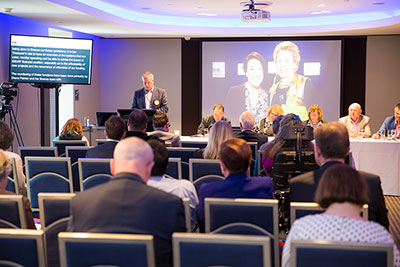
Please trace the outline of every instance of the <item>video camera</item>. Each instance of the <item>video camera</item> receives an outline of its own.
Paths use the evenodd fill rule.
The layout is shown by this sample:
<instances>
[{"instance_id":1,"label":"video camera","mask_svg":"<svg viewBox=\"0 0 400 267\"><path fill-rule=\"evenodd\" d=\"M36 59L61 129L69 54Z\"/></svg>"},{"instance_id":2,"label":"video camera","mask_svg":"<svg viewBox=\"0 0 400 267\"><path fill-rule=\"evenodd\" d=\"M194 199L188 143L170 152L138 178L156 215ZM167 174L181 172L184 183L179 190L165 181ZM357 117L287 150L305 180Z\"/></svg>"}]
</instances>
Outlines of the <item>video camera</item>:
<instances>
[{"instance_id":1,"label":"video camera","mask_svg":"<svg viewBox=\"0 0 400 267\"><path fill-rule=\"evenodd\" d=\"M6 114L8 111L8 107L16 95L17 97L18 91L18 83L7 83L5 82L0 84L0 118L4 118Z\"/></svg>"}]
</instances>

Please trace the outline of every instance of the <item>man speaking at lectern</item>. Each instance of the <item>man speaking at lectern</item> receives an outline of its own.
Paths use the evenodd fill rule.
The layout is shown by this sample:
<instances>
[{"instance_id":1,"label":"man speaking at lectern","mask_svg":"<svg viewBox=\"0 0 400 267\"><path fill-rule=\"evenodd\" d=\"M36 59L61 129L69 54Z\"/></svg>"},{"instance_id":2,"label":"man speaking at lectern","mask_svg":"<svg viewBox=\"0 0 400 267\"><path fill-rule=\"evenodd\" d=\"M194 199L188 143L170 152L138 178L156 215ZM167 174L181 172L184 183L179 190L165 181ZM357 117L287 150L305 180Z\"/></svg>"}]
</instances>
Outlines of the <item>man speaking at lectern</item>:
<instances>
[{"instance_id":1,"label":"man speaking at lectern","mask_svg":"<svg viewBox=\"0 0 400 267\"><path fill-rule=\"evenodd\" d=\"M168 112L168 102L166 90L154 86L154 75L150 72L146 72L142 74L142 79L144 88L135 91L133 99L132 108L143 109L155 109L157 113L163 112L166 113Z\"/></svg>"}]
</instances>

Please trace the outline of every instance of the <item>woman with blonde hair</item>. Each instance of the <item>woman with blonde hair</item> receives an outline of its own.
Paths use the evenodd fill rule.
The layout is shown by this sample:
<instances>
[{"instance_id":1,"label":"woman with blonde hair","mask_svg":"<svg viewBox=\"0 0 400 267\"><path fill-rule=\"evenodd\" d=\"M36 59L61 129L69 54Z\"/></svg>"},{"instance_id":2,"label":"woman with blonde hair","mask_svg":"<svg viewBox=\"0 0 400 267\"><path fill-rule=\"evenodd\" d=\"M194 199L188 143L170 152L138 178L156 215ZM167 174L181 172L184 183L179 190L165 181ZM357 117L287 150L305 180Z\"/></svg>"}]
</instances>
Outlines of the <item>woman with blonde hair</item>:
<instances>
[{"instance_id":1,"label":"woman with blonde hair","mask_svg":"<svg viewBox=\"0 0 400 267\"><path fill-rule=\"evenodd\" d=\"M60 135L53 139L54 140L80 140L88 142L87 138L83 135L82 126L78 119L72 118L65 123L61 132Z\"/></svg>"},{"instance_id":2,"label":"woman with blonde hair","mask_svg":"<svg viewBox=\"0 0 400 267\"><path fill-rule=\"evenodd\" d=\"M17 195L13 192L5 190L7 186L8 180L8 176L11 170L11 166L10 159L4 151L0 149L0 195ZM22 197L23 201L23 206L25 214L26 224L27 222L27 228L32 229L36 229L33 219L33 217L29 200L24 196Z\"/></svg>"},{"instance_id":3,"label":"woman with blonde hair","mask_svg":"<svg viewBox=\"0 0 400 267\"><path fill-rule=\"evenodd\" d=\"M274 120L277 116L282 115L284 112L281 106L276 104L268 108L267 113L267 117L262 119L258 127L259 127L259 132L268 136L273 136L274 133L273 130L272 124Z\"/></svg>"},{"instance_id":4,"label":"woman with blonde hair","mask_svg":"<svg viewBox=\"0 0 400 267\"><path fill-rule=\"evenodd\" d=\"M321 107L315 104L313 106L312 104L308 110L308 115L309 119L304 122L306 126L312 127L313 128L317 128L323 124L327 122L322 119L322 112Z\"/></svg>"},{"instance_id":5,"label":"woman with blonde hair","mask_svg":"<svg viewBox=\"0 0 400 267\"><path fill-rule=\"evenodd\" d=\"M198 150L196 153L197 156L201 156L206 159L216 159L219 151L219 148L222 142L228 139L234 138L233 137L233 133L231 125L227 122L223 120L220 120L213 124L213 125L210 129L209 133L207 146L203 149Z\"/></svg>"}]
</instances>

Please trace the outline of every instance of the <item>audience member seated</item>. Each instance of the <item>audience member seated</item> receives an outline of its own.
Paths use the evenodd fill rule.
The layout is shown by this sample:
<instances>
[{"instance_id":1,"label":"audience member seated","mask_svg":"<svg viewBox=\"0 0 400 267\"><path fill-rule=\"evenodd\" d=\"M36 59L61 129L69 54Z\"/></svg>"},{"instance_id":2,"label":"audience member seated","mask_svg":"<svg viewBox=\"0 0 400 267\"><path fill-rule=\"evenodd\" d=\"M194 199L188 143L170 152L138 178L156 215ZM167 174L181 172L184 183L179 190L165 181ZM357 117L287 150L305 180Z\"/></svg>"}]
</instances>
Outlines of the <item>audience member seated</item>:
<instances>
[{"instance_id":1,"label":"audience member seated","mask_svg":"<svg viewBox=\"0 0 400 267\"><path fill-rule=\"evenodd\" d=\"M350 105L348 109L349 115L340 118L339 121L340 122L344 124L349 132L350 138L356 138L360 135L361 137L366 138L371 137L370 121L369 117L361 114L362 112L361 106L357 103L354 103Z\"/></svg>"},{"instance_id":2,"label":"audience member seated","mask_svg":"<svg viewBox=\"0 0 400 267\"><path fill-rule=\"evenodd\" d=\"M224 116L225 112L224 111L224 106L221 104L217 104L213 107L212 114L209 115L204 117L203 117L201 122L199 126L198 127L197 133L200 134L204 135L208 134L208 130L212 127L215 122L222 120L227 121L230 125L230 120L225 117Z\"/></svg>"},{"instance_id":3,"label":"audience member seated","mask_svg":"<svg viewBox=\"0 0 400 267\"><path fill-rule=\"evenodd\" d=\"M270 175L272 170L272 166L274 162L275 155L282 150L296 150L296 140L283 140L283 132L280 130L285 126L305 127L303 123L297 115L291 113L284 116L281 120L279 130L273 141L269 142L264 146L262 148L263 153L262 162L267 175ZM303 141L302 143L303 149L312 150L312 143L309 141Z\"/></svg>"},{"instance_id":4,"label":"audience member seated","mask_svg":"<svg viewBox=\"0 0 400 267\"><path fill-rule=\"evenodd\" d=\"M198 199L196 190L194 186L190 181L183 179L179 180L174 178L170 178L164 177L168 167L168 152L164 144L159 140L151 139L147 141L151 147L153 151L154 159L154 165L151 172L151 177L147 183L148 185L166 192L177 196L181 198L189 198L189 204L191 209L192 219L192 225L194 225L196 221L195 209L198 204Z\"/></svg>"},{"instance_id":5,"label":"audience member seated","mask_svg":"<svg viewBox=\"0 0 400 267\"><path fill-rule=\"evenodd\" d=\"M342 123L332 122L323 125L313 131L315 140L314 153L316 163L321 167L317 170L300 175L290 180L290 200L297 202L310 202L314 201L315 192L322 176L327 169L335 165L344 165L345 158L350 150L350 146L349 137L347 129ZM369 219L378 223L388 229L389 223L387 216L387 211L384 199L379 176L359 171L359 173L367 183L369 192L368 215Z\"/></svg>"},{"instance_id":6,"label":"audience member seated","mask_svg":"<svg viewBox=\"0 0 400 267\"><path fill-rule=\"evenodd\" d=\"M11 192L4 189L7 187L8 179L9 178L7 178L9 174L11 169L10 160L8 156L4 151L0 149L0 194L3 195L17 195L13 192ZM23 198L23 203L27 225L27 228L32 229L36 229L33 219L30 202L24 195Z\"/></svg>"},{"instance_id":7,"label":"audience member seated","mask_svg":"<svg viewBox=\"0 0 400 267\"><path fill-rule=\"evenodd\" d=\"M82 126L78 119L72 118L65 123L61 132L60 135L54 138L53 141L64 140L79 140L86 141L89 146L89 144L87 138L83 135Z\"/></svg>"},{"instance_id":8,"label":"audience member seated","mask_svg":"<svg viewBox=\"0 0 400 267\"><path fill-rule=\"evenodd\" d=\"M77 194L71 201L70 208L70 218L68 226L68 231L81 232L116 233L149 234L154 236L156 266L172 266L172 252L171 235L175 232L182 232L186 231L182 200L178 197L146 185L150 177L151 171L154 164L152 150L148 143L136 137L122 139L116 146L113 159L111 159L110 167L113 177L109 182Z\"/></svg>"},{"instance_id":9,"label":"audience member seated","mask_svg":"<svg viewBox=\"0 0 400 267\"><path fill-rule=\"evenodd\" d=\"M128 127L128 131L126 133L126 137L137 137L147 141L149 137L146 132L147 126L147 116L145 112L139 109L138 109L133 108L129 116L127 127Z\"/></svg>"},{"instance_id":10,"label":"audience member seated","mask_svg":"<svg viewBox=\"0 0 400 267\"><path fill-rule=\"evenodd\" d=\"M280 123L284 117L284 115L279 115L273 120L272 125L273 130L273 134L274 138L278 133L280 128Z\"/></svg>"},{"instance_id":11,"label":"audience member seated","mask_svg":"<svg viewBox=\"0 0 400 267\"><path fill-rule=\"evenodd\" d=\"M225 198L252 198L273 199L273 184L271 178L259 177L248 178L247 174L252 157L252 152L250 147L244 139L233 138L223 142L218 155L222 173L225 177L225 181L212 182L206 183L201 186L199 190L199 197L198 216L200 229L204 231L204 199L208 197Z\"/></svg>"},{"instance_id":12,"label":"audience member seated","mask_svg":"<svg viewBox=\"0 0 400 267\"><path fill-rule=\"evenodd\" d=\"M195 156L196 157L208 159L216 159L219 151L220 144L224 141L233 137L233 132L230 124L224 120L220 120L215 123L211 128L209 133L207 146L196 151Z\"/></svg>"},{"instance_id":13,"label":"audience member seated","mask_svg":"<svg viewBox=\"0 0 400 267\"><path fill-rule=\"evenodd\" d=\"M169 122L168 115L162 112L155 115L154 115L153 119L153 123L154 131L153 131L147 134L150 136L155 136L159 138L161 140L171 142L171 146L176 147L180 147L181 145L180 137L179 136L169 132L170 123Z\"/></svg>"},{"instance_id":14,"label":"audience member seated","mask_svg":"<svg viewBox=\"0 0 400 267\"><path fill-rule=\"evenodd\" d=\"M268 108L267 113L267 117L262 119L259 124L258 129L259 127L259 133L264 134L268 136L273 136L273 131L272 124L274 120L277 116L282 115L284 112L281 106L277 104L274 105Z\"/></svg>"},{"instance_id":15,"label":"audience member seated","mask_svg":"<svg viewBox=\"0 0 400 267\"><path fill-rule=\"evenodd\" d=\"M323 240L343 242L378 244L391 244L394 248L394 266L400 266L400 258L398 249L393 240L389 232L383 227L377 223L363 219L360 215L362 205L368 203L368 190L366 181L360 175L357 171L346 165L338 164L331 167L325 171L318 186L315 196L315 201L326 211L322 214L305 216L295 221L290 231L283 249L282 266L286 267L290 266L290 260L291 254L290 247L292 240Z\"/></svg>"},{"instance_id":16,"label":"audience member seated","mask_svg":"<svg viewBox=\"0 0 400 267\"><path fill-rule=\"evenodd\" d=\"M383 131L387 134L389 131L393 130L395 131L395 135L398 139L400 136L400 103L397 103L394 109L394 116L390 116L386 118L379 129L377 133L376 133L372 136L374 139L378 139L382 136L380 136L381 131Z\"/></svg>"},{"instance_id":17,"label":"audience member seated","mask_svg":"<svg viewBox=\"0 0 400 267\"><path fill-rule=\"evenodd\" d=\"M257 146L258 148L265 143L268 142L268 137L265 135L257 133L253 130L256 123L254 115L251 112L245 111L240 116L239 120L241 132L235 133L235 137L243 139L248 142L257 142Z\"/></svg>"},{"instance_id":18,"label":"audience member seated","mask_svg":"<svg viewBox=\"0 0 400 267\"><path fill-rule=\"evenodd\" d=\"M311 106L310 107L308 111L308 117L309 119L304 122L306 126L312 127L313 128L317 128L323 124L327 122L322 119L322 112L321 107L315 104Z\"/></svg>"},{"instance_id":19,"label":"audience member seated","mask_svg":"<svg viewBox=\"0 0 400 267\"><path fill-rule=\"evenodd\" d=\"M14 135L9 127L4 121L0 121L0 149L4 150L4 153L11 159L15 159L16 168L18 180L19 188L19 192L24 195L26 195L26 179L23 170L23 165L21 157L16 153L9 151L14 139Z\"/></svg>"},{"instance_id":20,"label":"audience member seated","mask_svg":"<svg viewBox=\"0 0 400 267\"><path fill-rule=\"evenodd\" d=\"M107 139L105 143L90 149L86 153L86 158L112 158L114 151L115 147L120 140L125 137L125 124L124 120L120 117L113 115L106 121L104 133Z\"/></svg>"}]
</instances>

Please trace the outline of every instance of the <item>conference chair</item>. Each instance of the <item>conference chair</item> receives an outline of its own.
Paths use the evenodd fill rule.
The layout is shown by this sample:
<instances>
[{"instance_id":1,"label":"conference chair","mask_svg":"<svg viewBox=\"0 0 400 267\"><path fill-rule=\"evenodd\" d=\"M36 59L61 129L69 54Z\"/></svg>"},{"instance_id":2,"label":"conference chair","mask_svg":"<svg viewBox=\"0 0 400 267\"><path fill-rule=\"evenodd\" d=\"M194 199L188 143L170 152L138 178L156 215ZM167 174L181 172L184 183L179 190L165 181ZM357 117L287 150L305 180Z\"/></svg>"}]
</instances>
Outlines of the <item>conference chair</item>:
<instances>
[{"instance_id":1,"label":"conference chair","mask_svg":"<svg viewBox=\"0 0 400 267\"><path fill-rule=\"evenodd\" d=\"M64 157L66 152L65 150L66 146L86 146L88 145L86 141L78 140L59 140L55 141L51 141L53 142L53 147L56 147L58 152L58 154L60 157Z\"/></svg>"},{"instance_id":2,"label":"conference chair","mask_svg":"<svg viewBox=\"0 0 400 267\"><path fill-rule=\"evenodd\" d=\"M189 179L189 160L190 158L194 158L195 153L198 149L197 148L183 147L167 147L168 153L169 158L181 158L182 174L182 178L185 179Z\"/></svg>"},{"instance_id":3,"label":"conference chair","mask_svg":"<svg viewBox=\"0 0 400 267\"><path fill-rule=\"evenodd\" d=\"M27 228L27 224L25 216L24 208L23 203L23 195L0 195L0 228Z\"/></svg>"},{"instance_id":4,"label":"conference chair","mask_svg":"<svg viewBox=\"0 0 400 267\"><path fill-rule=\"evenodd\" d=\"M110 159L103 159L83 158L79 158L78 161L78 165L80 185L80 191L83 191L98 185L104 183L108 182L111 178L110 163Z\"/></svg>"},{"instance_id":5,"label":"conference chair","mask_svg":"<svg viewBox=\"0 0 400 267\"><path fill-rule=\"evenodd\" d=\"M253 225L264 230L266 235L271 238L271 250L272 266L279 267L279 255L278 204L278 200L266 199L243 199L205 198L205 233L217 233L225 229L229 224L238 223L244 223ZM242 233L243 229L238 227L239 233Z\"/></svg>"},{"instance_id":6,"label":"conference chair","mask_svg":"<svg viewBox=\"0 0 400 267\"><path fill-rule=\"evenodd\" d=\"M199 196L199 190L202 184L212 182L223 181L225 178L221 176L217 175L207 175L203 177L195 180L193 183L193 184L195 187L197 193Z\"/></svg>"},{"instance_id":7,"label":"conference chair","mask_svg":"<svg viewBox=\"0 0 400 267\"><path fill-rule=\"evenodd\" d=\"M19 184L18 175L16 169L16 165L15 160L14 158L10 158L11 167L11 171L8 176L7 179L7 185L5 189L12 192L19 193Z\"/></svg>"},{"instance_id":8,"label":"conference chair","mask_svg":"<svg viewBox=\"0 0 400 267\"><path fill-rule=\"evenodd\" d=\"M247 142L249 145L252 151L252 160L250 166L250 171L251 175L253 175L255 170L257 166L256 165L256 160L258 148L258 146L257 142Z\"/></svg>"},{"instance_id":9,"label":"conference chair","mask_svg":"<svg viewBox=\"0 0 400 267\"><path fill-rule=\"evenodd\" d=\"M43 231L39 230L17 229L0 229L0 266L18 266L41 267L46 267L44 241L44 236Z\"/></svg>"},{"instance_id":10,"label":"conference chair","mask_svg":"<svg viewBox=\"0 0 400 267\"><path fill-rule=\"evenodd\" d=\"M208 175L219 176L223 178L223 175L221 171L220 165L218 160L206 159L198 159L193 158L189 159L189 179L191 182L195 182L196 180L206 176Z\"/></svg>"},{"instance_id":11,"label":"conference chair","mask_svg":"<svg viewBox=\"0 0 400 267\"><path fill-rule=\"evenodd\" d=\"M189 198L183 198L182 201L184 206L185 220L185 224L187 231L187 232L191 232L193 228L192 225L192 215L190 207L190 202Z\"/></svg>"},{"instance_id":12,"label":"conference chair","mask_svg":"<svg viewBox=\"0 0 400 267\"><path fill-rule=\"evenodd\" d=\"M207 141L203 142L205 141L187 141L181 140L181 146L184 147L199 148L197 149L204 148L207 146Z\"/></svg>"},{"instance_id":13,"label":"conference chair","mask_svg":"<svg viewBox=\"0 0 400 267\"><path fill-rule=\"evenodd\" d=\"M324 209L320 207L318 203L312 202L291 202L290 205L290 225L294 225L293 224L295 220L307 215L317 214L321 213L325 210ZM368 220L368 204L364 204L361 211L361 215L364 219Z\"/></svg>"},{"instance_id":14,"label":"conference chair","mask_svg":"<svg viewBox=\"0 0 400 267\"><path fill-rule=\"evenodd\" d=\"M155 258L153 240L153 235L148 235L96 233L69 233L63 232L58 235L59 241L59 245L60 263L61 267L86 266L116 266L155 267Z\"/></svg>"},{"instance_id":15,"label":"conference chair","mask_svg":"<svg viewBox=\"0 0 400 267\"><path fill-rule=\"evenodd\" d=\"M48 266L56 267L59 266L58 233L66 231L69 219L70 211L70 200L76 195L73 193L39 193L38 197L39 199L39 212L40 216L41 228L44 231Z\"/></svg>"},{"instance_id":16,"label":"conference chair","mask_svg":"<svg viewBox=\"0 0 400 267\"><path fill-rule=\"evenodd\" d=\"M270 238L265 236L224 235L218 234L183 233L173 233L172 237L173 247L173 267L194 267L213 266L262 267L271 266L270 247Z\"/></svg>"},{"instance_id":17,"label":"conference chair","mask_svg":"<svg viewBox=\"0 0 400 267\"><path fill-rule=\"evenodd\" d=\"M96 146L102 145L102 144L106 143L107 139L96 139Z\"/></svg>"},{"instance_id":18,"label":"conference chair","mask_svg":"<svg viewBox=\"0 0 400 267\"><path fill-rule=\"evenodd\" d=\"M168 167L166 173L167 176L173 178L178 179L178 180L182 179L182 170L181 159L179 158L169 158L168 161Z\"/></svg>"},{"instance_id":19,"label":"conference chair","mask_svg":"<svg viewBox=\"0 0 400 267\"><path fill-rule=\"evenodd\" d=\"M73 187L74 191L80 191L80 182L79 178L78 161L79 158L85 158L86 156L86 152L92 147L84 146L66 146L65 149L66 153L66 157L72 158L71 159L72 176L73 182Z\"/></svg>"},{"instance_id":20,"label":"conference chair","mask_svg":"<svg viewBox=\"0 0 400 267\"><path fill-rule=\"evenodd\" d=\"M290 262L290 267L300 267L302 266L313 267L321 266L328 267L350 266L355 267L377 267L375 266L386 267L393 266L393 245L360 243L340 242L321 240L292 240L290 250L291 251Z\"/></svg>"},{"instance_id":21,"label":"conference chair","mask_svg":"<svg viewBox=\"0 0 400 267\"><path fill-rule=\"evenodd\" d=\"M28 196L31 202L32 210L37 216L38 208L38 194L42 192L57 193L73 193L71 163L70 158L64 157L26 157L25 160L26 175L27 181Z\"/></svg>"},{"instance_id":22,"label":"conference chair","mask_svg":"<svg viewBox=\"0 0 400 267\"><path fill-rule=\"evenodd\" d=\"M18 149L18 153L20 156L24 165L25 161L25 157L27 156L48 157L57 157L58 155L57 149L56 147L44 146L19 146Z\"/></svg>"}]
</instances>

